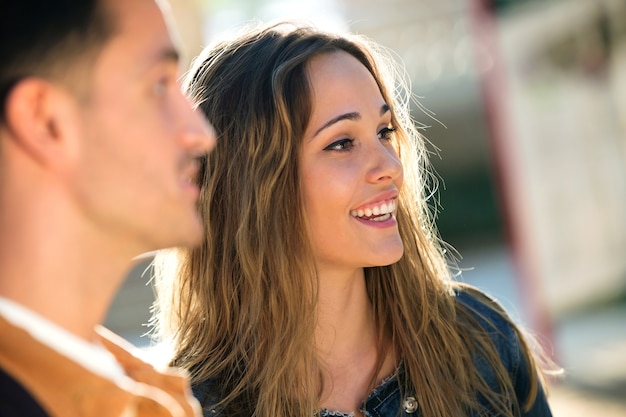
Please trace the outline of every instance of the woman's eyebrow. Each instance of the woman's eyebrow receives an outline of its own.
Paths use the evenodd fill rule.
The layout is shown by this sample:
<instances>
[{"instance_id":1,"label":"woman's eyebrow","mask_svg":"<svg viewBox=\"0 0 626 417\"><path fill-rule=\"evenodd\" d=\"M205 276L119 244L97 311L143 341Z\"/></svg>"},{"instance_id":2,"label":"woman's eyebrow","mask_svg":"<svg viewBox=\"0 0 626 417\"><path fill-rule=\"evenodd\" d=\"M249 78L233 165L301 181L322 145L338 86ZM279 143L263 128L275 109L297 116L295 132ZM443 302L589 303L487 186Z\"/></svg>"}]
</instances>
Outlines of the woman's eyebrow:
<instances>
[{"instance_id":1,"label":"woman's eyebrow","mask_svg":"<svg viewBox=\"0 0 626 417\"><path fill-rule=\"evenodd\" d=\"M361 120L361 114L357 112L349 112L351 113L346 113L338 116L332 119L327 122L314 133L313 137L317 136L321 131L341 121L346 120ZM381 107L380 114L381 116L390 111L389 105L385 103Z\"/></svg>"}]
</instances>

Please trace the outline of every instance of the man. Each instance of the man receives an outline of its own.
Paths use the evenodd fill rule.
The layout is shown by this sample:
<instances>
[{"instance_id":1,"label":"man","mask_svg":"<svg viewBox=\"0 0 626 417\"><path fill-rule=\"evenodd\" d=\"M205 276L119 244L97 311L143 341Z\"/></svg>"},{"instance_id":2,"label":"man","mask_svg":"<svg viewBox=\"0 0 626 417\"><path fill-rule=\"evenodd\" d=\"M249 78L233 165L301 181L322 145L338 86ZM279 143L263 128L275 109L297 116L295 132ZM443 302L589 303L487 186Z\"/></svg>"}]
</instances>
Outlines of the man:
<instances>
[{"instance_id":1,"label":"man","mask_svg":"<svg viewBox=\"0 0 626 417\"><path fill-rule=\"evenodd\" d=\"M204 230L196 210L198 189L193 183L198 170L197 159L215 145L215 137L209 125L191 107L179 90L177 54L159 6L152 0L22 0L0 2L0 354L0 416L144 416L193 416L200 412L183 375L173 370L158 372L128 352L129 345L99 326L135 255L160 248L198 244Z\"/></svg>"}]
</instances>

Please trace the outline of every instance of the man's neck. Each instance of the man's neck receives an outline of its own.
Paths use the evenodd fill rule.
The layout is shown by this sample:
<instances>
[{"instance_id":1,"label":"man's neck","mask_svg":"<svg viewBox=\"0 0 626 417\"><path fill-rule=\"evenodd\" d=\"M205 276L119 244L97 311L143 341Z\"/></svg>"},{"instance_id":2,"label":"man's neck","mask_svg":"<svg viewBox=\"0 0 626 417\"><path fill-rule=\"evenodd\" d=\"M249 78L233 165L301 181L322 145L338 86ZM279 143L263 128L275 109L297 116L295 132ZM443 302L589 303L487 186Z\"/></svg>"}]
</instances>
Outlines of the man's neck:
<instances>
[{"instance_id":1,"label":"man's neck","mask_svg":"<svg viewBox=\"0 0 626 417\"><path fill-rule=\"evenodd\" d=\"M91 231L69 214L63 215L61 211L54 212L55 207L46 206L51 210L49 217L34 212L27 206L19 216L8 214L5 206L0 219L0 228L3 232L0 238L0 295L16 302L86 340L92 340L94 326L103 320L115 293L122 282L130 266L131 255L118 248L95 231Z\"/></svg>"}]
</instances>

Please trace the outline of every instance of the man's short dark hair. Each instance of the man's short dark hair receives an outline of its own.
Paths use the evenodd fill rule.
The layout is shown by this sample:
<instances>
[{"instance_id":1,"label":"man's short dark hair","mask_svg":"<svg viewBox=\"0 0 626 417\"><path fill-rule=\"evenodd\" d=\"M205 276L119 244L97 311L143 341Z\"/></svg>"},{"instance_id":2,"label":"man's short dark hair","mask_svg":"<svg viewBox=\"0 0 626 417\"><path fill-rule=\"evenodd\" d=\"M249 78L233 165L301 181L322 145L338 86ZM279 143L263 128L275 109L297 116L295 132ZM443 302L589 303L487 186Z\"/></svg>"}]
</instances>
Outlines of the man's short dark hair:
<instances>
[{"instance_id":1,"label":"man's short dark hair","mask_svg":"<svg viewBox=\"0 0 626 417\"><path fill-rule=\"evenodd\" d=\"M0 8L0 123L4 121L6 99L11 90L21 79L32 76L53 79L72 71L72 67L77 60L99 51L113 31L112 22L102 0L1 0Z\"/></svg>"}]
</instances>

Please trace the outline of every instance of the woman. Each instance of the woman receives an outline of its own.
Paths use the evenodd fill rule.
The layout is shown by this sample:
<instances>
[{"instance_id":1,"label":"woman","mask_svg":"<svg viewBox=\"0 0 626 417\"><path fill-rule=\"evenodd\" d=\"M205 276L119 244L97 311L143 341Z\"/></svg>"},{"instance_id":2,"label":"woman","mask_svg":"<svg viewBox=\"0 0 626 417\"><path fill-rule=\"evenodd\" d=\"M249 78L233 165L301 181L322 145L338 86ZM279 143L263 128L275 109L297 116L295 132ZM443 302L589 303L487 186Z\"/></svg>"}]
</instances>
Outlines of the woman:
<instances>
[{"instance_id":1,"label":"woman","mask_svg":"<svg viewBox=\"0 0 626 417\"><path fill-rule=\"evenodd\" d=\"M174 344L173 364L189 369L193 377L195 394L203 404L205 416L393 416L409 414L428 416L550 416L536 361L525 339L498 304L475 289L453 282L427 206L427 163L425 145L409 115L409 97L383 50L359 37L328 34L310 28L283 24L253 30L208 49L197 61L186 82L187 92L214 125L218 136L217 149L206 158L199 179L207 239L201 247L158 256L156 325L162 339ZM176 270L167 268L174 259Z\"/></svg>"}]
</instances>

